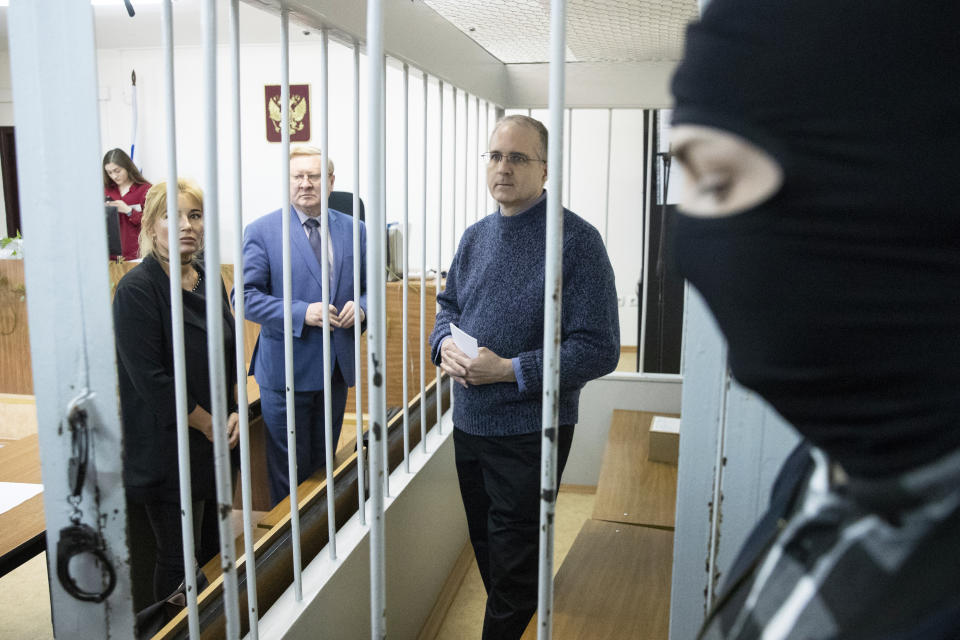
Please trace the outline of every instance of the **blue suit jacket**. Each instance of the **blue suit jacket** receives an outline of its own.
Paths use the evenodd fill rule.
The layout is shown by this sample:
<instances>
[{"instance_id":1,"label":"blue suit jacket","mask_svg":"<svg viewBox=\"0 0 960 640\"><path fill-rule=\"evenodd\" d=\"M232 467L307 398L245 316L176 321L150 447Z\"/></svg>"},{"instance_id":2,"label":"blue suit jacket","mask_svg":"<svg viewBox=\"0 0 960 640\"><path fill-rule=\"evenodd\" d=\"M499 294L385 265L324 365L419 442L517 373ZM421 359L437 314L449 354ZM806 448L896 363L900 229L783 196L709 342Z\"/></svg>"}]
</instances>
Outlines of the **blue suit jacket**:
<instances>
[{"instance_id":1,"label":"blue suit jacket","mask_svg":"<svg viewBox=\"0 0 960 640\"><path fill-rule=\"evenodd\" d=\"M283 328L282 231L281 211L277 210L252 222L246 229L243 248L244 264L245 308L247 319L260 324L261 329L251 361L250 372L262 387L279 390L285 388ZM293 207L288 214L291 218L290 226L294 383L295 391L315 391L323 388L323 341L322 328L305 325L304 319L308 305L322 300L321 268ZM354 295L352 217L330 208L329 213L329 229L334 255L334 276L330 294L331 303L339 310ZM335 328L331 333L331 365L338 364L348 386L353 386L355 378L354 333L355 326L347 329ZM365 268L366 236L364 223L360 221L360 299L354 303L366 312L366 287Z\"/></svg>"}]
</instances>

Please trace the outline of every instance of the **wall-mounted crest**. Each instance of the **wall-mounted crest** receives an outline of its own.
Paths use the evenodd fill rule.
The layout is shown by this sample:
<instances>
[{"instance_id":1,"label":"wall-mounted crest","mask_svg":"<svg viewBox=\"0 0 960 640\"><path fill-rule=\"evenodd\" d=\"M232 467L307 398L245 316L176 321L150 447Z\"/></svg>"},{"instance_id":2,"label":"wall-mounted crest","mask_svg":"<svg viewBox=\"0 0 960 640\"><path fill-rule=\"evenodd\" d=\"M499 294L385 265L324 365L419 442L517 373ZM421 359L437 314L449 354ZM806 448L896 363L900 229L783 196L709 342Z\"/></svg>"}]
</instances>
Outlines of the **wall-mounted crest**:
<instances>
[{"instance_id":1,"label":"wall-mounted crest","mask_svg":"<svg viewBox=\"0 0 960 640\"><path fill-rule=\"evenodd\" d=\"M310 135L309 84L290 85L290 142L309 142ZM265 85L266 138L268 142L281 142L281 128L282 114L280 98L281 90L281 85Z\"/></svg>"}]
</instances>

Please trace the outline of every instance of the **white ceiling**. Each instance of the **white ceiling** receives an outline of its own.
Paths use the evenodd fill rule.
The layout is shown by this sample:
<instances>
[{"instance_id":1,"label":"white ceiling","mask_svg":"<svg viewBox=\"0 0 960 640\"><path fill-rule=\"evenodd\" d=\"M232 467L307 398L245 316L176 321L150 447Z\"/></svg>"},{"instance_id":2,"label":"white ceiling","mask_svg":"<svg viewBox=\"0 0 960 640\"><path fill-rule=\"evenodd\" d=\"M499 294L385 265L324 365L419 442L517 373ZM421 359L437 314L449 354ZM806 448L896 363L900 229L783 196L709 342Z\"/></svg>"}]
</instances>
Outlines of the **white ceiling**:
<instances>
[{"instance_id":1,"label":"white ceiling","mask_svg":"<svg viewBox=\"0 0 960 640\"><path fill-rule=\"evenodd\" d=\"M677 60L681 57L685 25L697 15L697 0L569 0L567 7L566 59L570 62L639 62ZM549 61L550 39L550 2L546 0L423 0L434 10L503 63L536 63Z\"/></svg>"},{"instance_id":2,"label":"white ceiling","mask_svg":"<svg viewBox=\"0 0 960 640\"><path fill-rule=\"evenodd\" d=\"M567 6L567 60L573 62L637 62L678 60L681 55L685 25L697 15L697 0L569 0ZM534 63L549 61L549 0L408 0L423 3L503 63ZM98 48L132 48L160 45L160 4L131 0L137 15L131 19L120 1L115 6L94 6ZM278 41L275 17L256 8L260 0L245 0L241 5L241 42L265 43ZM200 45L200 0L174 0L175 41L180 46ZM360 0L300 0L296 4L322 15L332 2L364 2ZM218 4L219 33L224 41L227 30L227 10L225 1ZM7 50L6 8L0 8L0 50ZM290 37L293 42L308 40L300 28L292 27ZM277 4L276 0L268 0L262 4Z\"/></svg>"}]
</instances>

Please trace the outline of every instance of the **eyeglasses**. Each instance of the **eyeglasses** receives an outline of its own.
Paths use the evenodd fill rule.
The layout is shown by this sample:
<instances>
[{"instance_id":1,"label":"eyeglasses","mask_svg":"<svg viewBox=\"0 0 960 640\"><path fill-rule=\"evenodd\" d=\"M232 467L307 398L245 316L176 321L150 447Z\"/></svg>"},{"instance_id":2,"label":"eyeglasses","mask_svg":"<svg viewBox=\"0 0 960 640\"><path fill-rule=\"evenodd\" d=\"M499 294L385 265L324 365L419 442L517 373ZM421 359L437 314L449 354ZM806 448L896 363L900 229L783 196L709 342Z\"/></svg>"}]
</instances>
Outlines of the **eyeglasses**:
<instances>
[{"instance_id":1,"label":"eyeglasses","mask_svg":"<svg viewBox=\"0 0 960 640\"><path fill-rule=\"evenodd\" d=\"M314 184L320 183L324 178L323 174L299 174L295 175L291 175L290 178L291 183L299 183L304 180Z\"/></svg>"},{"instance_id":2,"label":"eyeglasses","mask_svg":"<svg viewBox=\"0 0 960 640\"><path fill-rule=\"evenodd\" d=\"M481 154L481 158L488 162L489 165L498 165L502 160L506 160L508 164L519 167L525 166L530 162L546 162L538 158L532 158L520 153L512 153L506 154L496 151L490 151Z\"/></svg>"}]
</instances>

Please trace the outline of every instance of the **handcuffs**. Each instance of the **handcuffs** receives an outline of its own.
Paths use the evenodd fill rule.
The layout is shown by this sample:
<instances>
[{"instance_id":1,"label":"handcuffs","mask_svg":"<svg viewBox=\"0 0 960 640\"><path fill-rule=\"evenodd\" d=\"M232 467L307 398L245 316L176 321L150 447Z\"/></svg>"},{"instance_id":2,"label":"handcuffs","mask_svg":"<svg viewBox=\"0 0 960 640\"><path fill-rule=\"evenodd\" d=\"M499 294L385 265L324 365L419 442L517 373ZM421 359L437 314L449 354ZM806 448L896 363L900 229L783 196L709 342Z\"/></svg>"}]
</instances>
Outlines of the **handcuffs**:
<instances>
[{"instance_id":1,"label":"handcuffs","mask_svg":"<svg viewBox=\"0 0 960 640\"><path fill-rule=\"evenodd\" d=\"M69 461L68 471L71 493L67 499L73 508L70 518L71 524L60 530L57 546L57 574L61 584L66 592L78 600L92 602L102 602L111 594L116 585L116 573L110 561L106 555L104 541L98 532L88 525L82 522L82 512L79 507L86 475L89 451L89 437L87 425L87 411L78 406L78 401L73 401L68 411L68 422L72 436L72 455ZM102 568L106 578L106 585L99 591L86 591L75 582L69 571L69 563L76 555L89 554L94 556Z\"/></svg>"}]
</instances>

